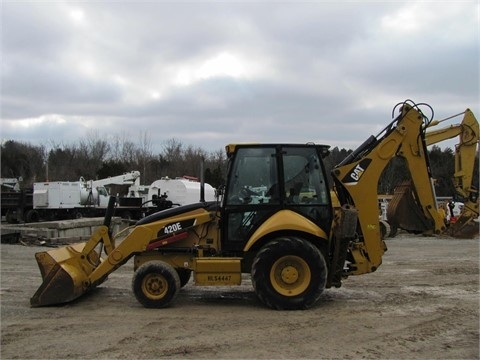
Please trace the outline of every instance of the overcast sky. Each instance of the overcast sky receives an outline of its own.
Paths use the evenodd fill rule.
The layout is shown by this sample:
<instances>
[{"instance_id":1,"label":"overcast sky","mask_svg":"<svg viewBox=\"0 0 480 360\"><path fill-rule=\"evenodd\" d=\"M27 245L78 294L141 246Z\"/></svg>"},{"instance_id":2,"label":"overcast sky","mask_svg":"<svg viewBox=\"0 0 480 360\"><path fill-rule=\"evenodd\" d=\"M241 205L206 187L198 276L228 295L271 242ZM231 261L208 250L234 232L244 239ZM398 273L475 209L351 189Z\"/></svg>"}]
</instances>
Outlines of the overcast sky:
<instances>
[{"instance_id":1,"label":"overcast sky","mask_svg":"<svg viewBox=\"0 0 480 360\"><path fill-rule=\"evenodd\" d=\"M1 138L46 145L75 143L94 133L109 140L116 135L139 143L142 134L148 133L155 153L160 152L166 141L172 139L210 151L220 150L230 142L313 142L353 149L371 135L375 135L391 121L393 106L407 99L430 104L435 112L435 118L440 119L471 108L479 119L479 1L281 1L241 1L237 2L119 1L2 1L1 5Z\"/></svg>"}]
</instances>

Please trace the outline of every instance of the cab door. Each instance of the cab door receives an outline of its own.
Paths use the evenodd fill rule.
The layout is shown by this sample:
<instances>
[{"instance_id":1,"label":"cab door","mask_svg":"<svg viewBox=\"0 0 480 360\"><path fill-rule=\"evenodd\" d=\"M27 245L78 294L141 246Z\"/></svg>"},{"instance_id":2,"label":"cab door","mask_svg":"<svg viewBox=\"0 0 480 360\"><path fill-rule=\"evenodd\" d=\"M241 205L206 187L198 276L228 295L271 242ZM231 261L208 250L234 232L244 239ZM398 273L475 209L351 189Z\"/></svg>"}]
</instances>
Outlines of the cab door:
<instances>
[{"instance_id":1,"label":"cab door","mask_svg":"<svg viewBox=\"0 0 480 360\"><path fill-rule=\"evenodd\" d=\"M309 146L307 145L303 147L297 146L284 146L282 150L280 176L283 185L282 190L284 195L282 198L283 204L282 208L294 211L309 219L322 229L325 233L329 233L331 223L333 215L329 188L322 158L322 151L323 147L320 145L316 145Z\"/></svg>"},{"instance_id":2,"label":"cab door","mask_svg":"<svg viewBox=\"0 0 480 360\"><path fill-rule=\"evenodd\" d=\"M229 173L224 200L223 213L223 220L222 249L228 251L241 251L249 236L262 221L280 208L280 201L278 185L278 170L277 147L273 146L267 147L263 146L245 147L239 146L234 153L232 161L229 165Z\"/></svg>"}]
</instances>

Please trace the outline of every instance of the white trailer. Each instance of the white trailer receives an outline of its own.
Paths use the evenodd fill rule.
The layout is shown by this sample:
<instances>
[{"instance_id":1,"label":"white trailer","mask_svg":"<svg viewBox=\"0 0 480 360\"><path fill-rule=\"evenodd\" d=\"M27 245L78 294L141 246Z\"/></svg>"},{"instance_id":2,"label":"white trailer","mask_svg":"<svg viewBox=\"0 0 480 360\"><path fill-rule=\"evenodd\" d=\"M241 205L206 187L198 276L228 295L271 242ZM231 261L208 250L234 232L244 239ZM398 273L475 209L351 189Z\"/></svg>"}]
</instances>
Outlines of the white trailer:
<instances>
[{"instance_id":1,"label":"white trailer","mask_svg":"<svg viewBox=\"0 0 480 360\"><path fill-rule=\"evenodd\" d=\"M26 222L33 222L38 221L41 219L52 220L98 216L104 216L110 196L106 186L113 185L138 185L140 181L140 171L132 171L121 175L95 180L86 181L82 176L79 181L71 182L67 181L47 182L38 182L33 184L33 209L28 212L26 216Z\"/></svg>"},{"instance_id":2,"label":"white trailer","mask_svg":"<svg viewBox=\"0 0 480 360\"><path fill-rule=\"evenodd\" d=\"M33 184L33 209L26 215L26 222L34 222L43 219L53 220L69 218L80 218L86 216L103 216L108 205L109 195L104 186L93 187L89 187L86 182L82 180L74 182L39 182Z\"/></svg>"},{"instance_id":3,"label":"white trailer","mask_svg":"<svg viewBox=\"0 0 480 360\"><path fill-rule=\"evenodd\" d=\"M167 177L164 177L159 180L154 181L150 186L148 190L147 201L153 201L159 197L164 196L175 205L185 205L199 202L201 197L201 182L186 177L171 179ZM204 183L204 201L214 201L216 197L215 189L211 185Z\"/></svg>"},{"instance_id":4,"label":"white trailer","mask_svg":"<svg viewBox=\"0 0 480 360\"><path fill-rule=\"evenodd\" d=\"M80 181L76 182L54 182L34 183L34 194L33 203L35 209L44 208L67 209L72 209L81 206L88 206L107 207L109 195L106 189L102 186L91 188L87 187L84 182Z\"/></svg>"}]
</instances>

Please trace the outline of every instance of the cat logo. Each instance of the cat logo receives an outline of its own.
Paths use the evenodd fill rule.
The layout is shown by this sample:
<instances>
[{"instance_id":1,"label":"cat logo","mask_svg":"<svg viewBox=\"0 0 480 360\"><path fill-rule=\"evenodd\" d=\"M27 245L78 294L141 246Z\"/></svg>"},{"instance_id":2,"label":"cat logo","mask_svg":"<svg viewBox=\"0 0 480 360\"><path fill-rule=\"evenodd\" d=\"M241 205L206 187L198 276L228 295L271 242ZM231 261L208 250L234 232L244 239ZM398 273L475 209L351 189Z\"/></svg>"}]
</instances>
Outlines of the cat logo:
<instances>
[{"instance_id":1,"label":"cat logo","mask_svg":"<svg viewBox=\"0 0 480 360\"><path fill-rule=\"evenodd\" d=\"M343 179L342 182L349 185L353 185L357 183L361 178L366 170L370 164L372 160L367 158L368 159L364 159L357 164L351 171L349 171Z\"/></svg>"},{"instance_id":2,"label":"cat logo","mask_svg":"<svg viewBox=\"0 0 480 360\"><path fill-rule=\"evenodd\" d=\"M364 169L358 164L350 174L350 176L353 180L358 182L358 181L363 173L364 171Z\"/></svg>"}]
</instances>

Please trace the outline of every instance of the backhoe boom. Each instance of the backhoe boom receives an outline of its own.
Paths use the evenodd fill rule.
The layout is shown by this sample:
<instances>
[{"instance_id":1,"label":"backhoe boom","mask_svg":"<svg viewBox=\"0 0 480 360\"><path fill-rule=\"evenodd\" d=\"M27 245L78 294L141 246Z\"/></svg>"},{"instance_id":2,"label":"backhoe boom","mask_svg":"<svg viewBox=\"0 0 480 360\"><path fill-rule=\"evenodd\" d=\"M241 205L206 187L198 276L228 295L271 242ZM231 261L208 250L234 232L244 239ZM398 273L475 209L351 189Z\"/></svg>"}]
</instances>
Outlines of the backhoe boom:
<instances>
[{"instance_id":1,"label":"backhoe boom","mask_svg":"<svg viewBox=\"0 0 480 360\"><path fill-rule=\"evenodd\" d=\"M399 116L376 137L372 137L337 167L332 172L336 189L341 205L347 204L355 207L358 211L358 224L357 228L358 240L351 245L351 256L348 274L360 274L375 271L381 263L386 246L381 236L379 222L377 185L384 169L393 157L399 156L404 158L410 170L418 199L418 207L417 212L424 218L430 233L435 234L441 233L445 227L443 220L437 211L437 207L425 142L426 119L418 108L408 103L404 103Z\"/></svg>"}]
</instances>

